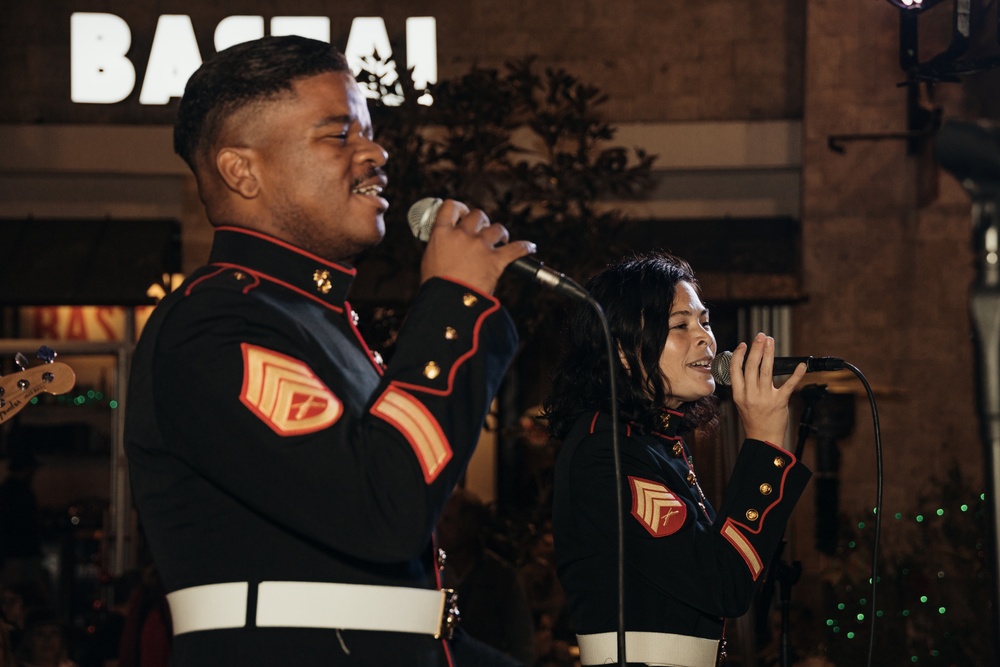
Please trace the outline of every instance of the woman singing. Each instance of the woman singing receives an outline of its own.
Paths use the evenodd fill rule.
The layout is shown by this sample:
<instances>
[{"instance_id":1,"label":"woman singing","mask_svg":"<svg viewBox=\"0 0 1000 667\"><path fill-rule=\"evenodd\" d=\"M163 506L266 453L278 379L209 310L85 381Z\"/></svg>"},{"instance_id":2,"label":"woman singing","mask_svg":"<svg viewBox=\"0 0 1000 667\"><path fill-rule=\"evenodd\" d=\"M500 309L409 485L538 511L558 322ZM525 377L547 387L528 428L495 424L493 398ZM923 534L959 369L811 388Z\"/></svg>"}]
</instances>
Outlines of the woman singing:
<instances>
[{"instance_id":1,"label":"woman singing","mask_svg":"<svg viewBox=\"0 0 1000 667\"><path fill-rule=\"evenodd\" d=\"M734 350L731 366L732 394L746 435L720 508L713 508L700 487L684 434L713 427L718 421L711 363L718 349L692 268L683 260L665 253L623 260L590 280L587 288L606 313L616 351L614 377L617 387L624 534L624 608L627 663L681 667L714 667L726 618L746 613L783 534L788 517L811 474L785 446L789 398L806 372L802 364L779 389L773 383L774 340L760 332L749 347L742 343ZM570 322L567 345L545 408L551 434L563 442L556 463L553 522L558 573L567 595L570 616L578 637L583 665L618 664L618 523L608 363L603 329L593 309L582 304Z\"/></svg>"}]
</instances>

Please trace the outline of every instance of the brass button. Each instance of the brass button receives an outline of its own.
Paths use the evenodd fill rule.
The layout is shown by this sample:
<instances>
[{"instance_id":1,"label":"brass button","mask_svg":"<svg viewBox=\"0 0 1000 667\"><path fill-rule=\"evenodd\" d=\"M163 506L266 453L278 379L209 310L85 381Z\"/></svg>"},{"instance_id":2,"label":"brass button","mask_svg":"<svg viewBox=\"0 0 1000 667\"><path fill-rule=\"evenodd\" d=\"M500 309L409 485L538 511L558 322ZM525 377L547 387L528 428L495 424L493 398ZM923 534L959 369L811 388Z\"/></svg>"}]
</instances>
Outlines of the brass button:
<instances>
[{"instance_id":1,"label":"brass button","mask_svg":"<svg viewBox=\"0 0 1000 667\"><path fill-rule=\"evenodd\" d=\"M697 481L695 473L691 472L689 472L686 478L686 480L689 486L694 486Z\"/></svg>"},{"instance_id":2,"label":"brass button","mask_svg":"<svg viewBox=\"0 0 1000 667\"><path fill-rule=\"evenodd\" d=\"M448 340L453 340L457 339L458 335L457 330L450 326L445 328L445 338Z\"/></svg>"},{"instance_id":3,"label":"brass button","mask_svg":"<svg viewBox=\"0 0 1000 667\"><path fill-rule=\"evenodd\" d=\"M441 370L439 366L435 362L431 361L426 364L423 372L424 376L430 379L434 379L440 374Z\"/></svg>"},{"instance_id":4,"label":"brass button","mask_svg":"<svg viewBox=\"0 0 1000 667\"><path fill-rule=\"evenodd\" d=\"M351 318L354 325L354 326L358 326L359 322L360 322L360 318L359 314L355 311L351 310Z\"/></svg>"},{"instance_id":5,"label":"brass button","mask_svg":"<svg viewBox=\"0 0 1000 667\"><path fill-rule=\"evenodd\" d=\"M750 521L756 521L759 516L759 512L754 509L748 509L746 512L746 518Z\"/></svg>"},{"instance_id":6,"label":"brass button","mask_svg":"<svg viewBox=\"0 0 1000 667\"><path fill-rule=\"evenodd\" d=\"M478 297L471 293L466 293L463 297L463 304L467 307L471 307L475 305L478 301Z\"/></svg>"},{"instance_id":7,"label":"brass button","mask_svg":"<svg viewBox=\"0 0 1000 667\"><path fill-rule=\"evenodd\" d=\"M774 457L773 465L778 468L783 468L786 464L786 460L780 456Z\"/></svg>"},{"instance_id":8,"label":"brass button","mask_svg":"<svg viewBox=\"0 0 1000 667\"><path fill-rule=\"evenodd\" d=\"M373 351L373 357L375 361L379 366L383 367L385 366L383 356L377 351Z\"/></svg>"},{"instance_id":9,"label":"brass button","mask_svg":"<svg viewBox=\"0 0 1000 667\"><path fill-rule=\"evenodd\" d=\"M762 495L770 495L772 492L772 487L769 483L765 483L760 485L759 490Z\"/></svg>"},{"instance_id":10,"label":"brass button","mask_svg":"<svg viewBox=\"0 0 1000 667\"><path fill-rule=\"evenodd\" d=\"M674 456L679 457L683 456L684 450L683 445L679 442L677 442L673 445L672 450Z\"/></svg>"},{"instance_id":11,"label":"brass button","mask_svg":"<svg viewBox=\"0 0 1000 667\"><path fill-rule=\"evenodd\" d=\"M243 281L246 277L244 273L240 271L236 271L233 275L234 278L239 281Z\"/></svg>"}]
</instances>

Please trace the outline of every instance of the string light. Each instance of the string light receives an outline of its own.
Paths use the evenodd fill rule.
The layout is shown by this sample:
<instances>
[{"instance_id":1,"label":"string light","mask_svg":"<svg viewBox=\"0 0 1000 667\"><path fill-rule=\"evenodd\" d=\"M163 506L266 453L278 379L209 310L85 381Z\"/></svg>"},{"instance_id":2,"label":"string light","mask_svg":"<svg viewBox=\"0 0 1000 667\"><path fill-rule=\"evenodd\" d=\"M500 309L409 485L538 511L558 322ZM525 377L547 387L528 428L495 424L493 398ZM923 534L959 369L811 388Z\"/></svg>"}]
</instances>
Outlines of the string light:
<instances>
[{"instance_id":1,"label":"string light","mask_svg":"<svg viewBox=\"0 0 1000 667\"><path fill-rule=\"evenodd\" d=\"M913 548L896 554L898 566L893 573L884 575L885 583L895 587L899 606L883 602L880 609L868 609L868 597L860 594L865 589L862 584L869 577L846 576L830 607L835 612L824 620L830 636L827 655L839 664L852 664L870 631L866 624L873 618L887 620L886 625L875 632L890 635L906 634L905 643L887 644L881 649L884 657L916 664L945 667L962 663L970 649L962 642L967 633L963 627L950 628L947 624L962 623L967 613L964 601L968 596L958 598L952 593L956 581L962 581L965 574L973 590L982 584L987 576L978 564L986 557L981 522L985 515L982 503L986 493L968 496L967 486L955 480L956 490L940 489L941 494L920 512L891 512L896 520L912 519L917 530ZM849 529L856 527L841 544L841 556L846 559L856 559L858 552L871 546L866 532L873 528L867 518L848 525ZM953 541L958 530L967 535L970 549L944 553L926 546L941 542L944 535ZM937 633L925 635L925 627L932 627L939 623ZM966 562L962 553L972 553L975 563ZM973 564L977 569L966 569ZM910 644L916 638L918 645Z\"/></svg>"},{"instance_id":2,"label":"string light","mask_svg":"<svg viewBox=\"0 0 1000 667\"><path fill-rule=\"evenodd\" d=\"M120 406L117 400L106 397L103 392L92 390L88 390L79 394L64 394L56 396L48 395L44 395L44 400L46 403L55 404L68 407L100 407L104 404L111 409L116 409ZM29 403L33 405L39 404L43 399L39 396L35 396L30 399Z\"/></svg>"}]
</instances>

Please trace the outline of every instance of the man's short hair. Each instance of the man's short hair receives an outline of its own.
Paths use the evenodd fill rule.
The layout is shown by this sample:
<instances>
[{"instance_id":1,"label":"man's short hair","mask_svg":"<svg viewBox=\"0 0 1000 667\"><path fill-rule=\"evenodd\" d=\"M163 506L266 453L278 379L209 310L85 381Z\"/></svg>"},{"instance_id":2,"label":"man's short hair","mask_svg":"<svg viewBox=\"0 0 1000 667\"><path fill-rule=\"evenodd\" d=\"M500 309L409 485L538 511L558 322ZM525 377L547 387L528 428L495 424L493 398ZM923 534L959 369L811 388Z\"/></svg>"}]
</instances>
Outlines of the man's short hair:
<instances>
[{"instance_id":1,"label":"man's short hair","mask_svg":"<svg viewBox=\"0 0 1000 667\"><path fill-rule=\"evenodd\" d=\"M264 38L235 45L206 60L187 82L174 127L174 150L195 171L196 157L213 145L226 118L249 105L279 96L292 90L293 83L300 79L328 72L349 72L350 68L344 55L328 43L297 36L282 36Z\"/></svg>"}]
</instances>

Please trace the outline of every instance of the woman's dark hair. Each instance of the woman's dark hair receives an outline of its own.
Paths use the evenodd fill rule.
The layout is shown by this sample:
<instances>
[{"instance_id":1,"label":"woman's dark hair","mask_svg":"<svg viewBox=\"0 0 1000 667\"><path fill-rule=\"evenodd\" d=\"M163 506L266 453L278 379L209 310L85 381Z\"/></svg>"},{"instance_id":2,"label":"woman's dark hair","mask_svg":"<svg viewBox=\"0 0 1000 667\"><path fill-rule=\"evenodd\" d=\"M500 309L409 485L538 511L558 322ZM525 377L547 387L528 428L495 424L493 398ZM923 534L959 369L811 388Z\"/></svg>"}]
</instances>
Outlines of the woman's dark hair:
<instances>
[{"instance_id":1,"label":"woman's dark hair","mask_svg":"<svg viewBox=\"0 0 1000 667\"><path fill-rule=\"evenodd\" d=\"M659 367L659 362L669 331L669 318L678 283L684 281L699 289L691 267L685 260L665 253L632 256L609 266L587 283L587 289L604 311L611 332L613 344L624 358L624 365L617 355L614 364L619 413L623 423L630 422L642 432L660 428L666 398L670 393L669 383ZM567 322L565 352L556 370L551 393L544 403L543 417L547 419L550 434L559 439L564 438L578 416L596 411L610 411L610 391L606 345L603 328L592 306L581 302ZM714 427L718 420L717 402L713 395L682 405L679 409L683 414L681 432Z\"/></svg>"},{"instance_id":2,"label":"woman's dark hair","mask_svg":"<svg viewBox=\"0 0 1000 667\"><path fill-rule=\"evenodd\" d=\"M248 106L291 91L293 83L300 79L328 72L351 72L345 56L328 43L297 36L264 37L236 45L219 52L207 60L188 80L179 107L174 129L174 150L196 172L196 157L212 146L224 121L234 113Z\"/></svg>"}]
</instances>

